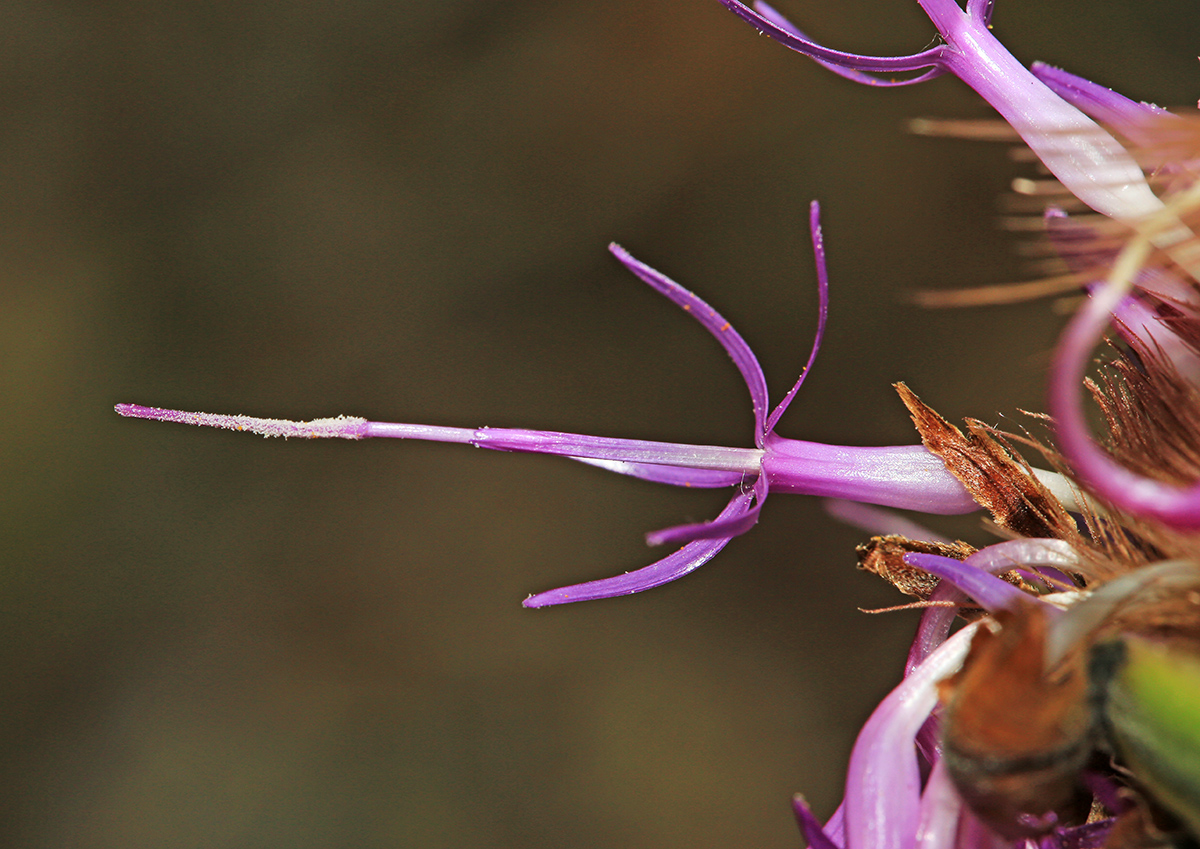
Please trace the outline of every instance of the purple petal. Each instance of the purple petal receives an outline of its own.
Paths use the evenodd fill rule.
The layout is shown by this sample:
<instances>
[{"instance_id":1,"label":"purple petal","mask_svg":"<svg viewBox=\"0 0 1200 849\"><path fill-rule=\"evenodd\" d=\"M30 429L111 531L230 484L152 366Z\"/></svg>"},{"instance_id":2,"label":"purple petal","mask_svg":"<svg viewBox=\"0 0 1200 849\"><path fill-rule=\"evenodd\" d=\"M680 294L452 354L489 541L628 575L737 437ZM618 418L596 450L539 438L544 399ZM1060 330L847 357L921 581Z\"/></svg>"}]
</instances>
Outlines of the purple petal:
<instances>
[{"instance_id":1,"label":"purple petal","mask_svg":"<svg viewBox=\"0 0 1200 849\"><path fill-rule=\"evenodd\" d=\"M667 544L681 544L695 540L724 538L729 539L747 532L757 523L761 509L768 493L767 477L760 475L753 485L754 506L742 514L724 519L719 518L710 522L680 525L648 533L646 537L648 544L653 546Z\"/></svg>"},{"instance_id":2,"label":"purple petal","mask_svg":"<svg viewBox=\"0 0 1200 849\"><path fill-rule=\"evenodd\" d=\"M850 759L845 800L846 842L848 849L916 849L921 779L914 739L937 703L937 684L960 667L969 649L972 635L979 626L973 623L966 626L947 641L887 696L867 721L857 739Z\"/></svg>"},{"instance_id":3,"label":"purple petal","mask_svg":"<svg viewBox=\"0 0 1200 849\"><path fill-rule=\"evenodd\" d=\"M758 446L762 446L761 436L765 431L765 417L769 401L765 379L761 367L749 346L725 318L700 298L671 279L634 258L620 246L613 243L609 249L625 266L643 281L681 307L704 326L721 344L734 362L742 376L750 392L755 420Z\"/></svg>"},{"instance_id":4,"label":"purple petal","mask_svg":"<svg viewBox=\"0 0 1200 849\"><path fill-rule=\"evenodd\" d=\"M719 0L730 10L763 33L790 48L812 58L830 63L839 67L864 71L903 72L941 66L942 48L938 47L907 56L881 57L847 53L826 48L798 34L797 30L789 24L782 25L776 21L783 21L777 14L769 18L735 0Z\"/></svg>"},{"instance_id":5,"label":"purple petal","mask_svg":"<svg viewBox=\"0 0 1200 849\"><path fill-rule=\"evenodd\" d=\"M799 378L766 420L765 432L773 431L778 421L790 404L814 364L822 342L828 318L829 297L828 292L829 287L822 228L820 224L820 208L817 200L810 203L810 231L814 252L817 275L819 304L818 309L818 324L808 359L800 374Z\"/></svg>"},{"instance_id":6,"label":"purple petal","mask_svg":"<svg viewBox=\"0 0 1200 849\"><path fill-rule=\"evenodd\" d=\"M971 3L966 14L954 0L918 0L946 41L943 64L991 104L1020 136L1054 176L1079 199L1097 211L1120 220L1137 219L1161 210L1163 206L1146 182L1139 164L1110 134L1044 84L1014 58L984 23L985 4Z\"/></svg>"},{"instance_id":7,"label":"purple petal","mask_svg":"<svg viewBox=\"0 0 1200 849\"><path fill-rule=\"evenodd\" d=\"M1036 61L1029 70L1058 95L1090 116L1103 123L1114 127L1138 145L1149 146L1154 143L1156 134L1151 128L1157 126L1161 130L1161 123L1154 119L1181 120L1167 110L1152 104L1134 101L1107 88L1058 68Z\"/></svg>"},{"instance_id":8,"label":"purple petal","mask_svg":"<svg viewBox=\"0 0 1200 849\"><path fill-rule=\"evenodd\" d=\"M823 67L842 77L861 84L878 87L896 87L910 85L940 76L946 72L946 68L935 66L914 78L900 79L875 76L875 72L866 72L847 67L807 54ZM753 4L753 8L766 20L783 31L806 43L814 44L807 35L781 15L777 10L760 0Z\"/></svg>"},{"instance_id":9,"label":"purple petal","mask_svg":"<svg viewBox=\"0 0 1200 849\"><path fill-rule=\"evenodd\" d=\"M1055 177L1079 199L1097 211L1120 220L1135 219L1162 210L1162 204L1148 186L1138 163L1109 133L1045 85L1011 55L986 27L967 25L953 31L940 28L952 49L945 59L951 70L990 103L1008 122Z\"/></svg>"},{"instance_id":10,"label":"purple petal","mask_svg":"<svg viewBox=\"0 0 1200 849\"><path fill-rule=\"evenodd\" d=\"M920 801L918 838L915 849L953 849L959 825L963 804L943 761L939 760L934 764Z\"/></svg>"},{"instance_id":11,"label":"purple petal","mask_svg":"<svg viewBox=\"0 0 1200 849\"><path fill-rule=\"evenodd\" d=\"M674 553L638 570L618 576L564 587L530 596L523 603L523 607L534 608L625 595L640 592L675 580L691 572L711 559L729 543L728 537L714 540L700 540L689 543ZM754 496L754 492L738 492L719 516L718 520L739 516L747 511Z\"/></svg>"},{"instance_id":12,"label":"purple petal","mask_svg":"<svg viewBox=\"0 0 1200 849\"><path fill-rule=\"evenodd\" d=\"M809 808L805 799L800 795L795 795L792 801L793 810L803 837L810 849L843 849L827 835L819 820L815 817Z\"/></svg>"},{"instance_id":13,"label":"purple petal","mask_svg":"<svg viewBox=\"0 0 1200 849\"><path fill-rule=\"evenodd\" d=\"M939 577L953 584L990 612L1000 609L1012 608L1021 603L1035 601L1033 597L1007 582L963 561L934 554L911 553L904 556L905 563Z\"/></svg>"}]
</instances>

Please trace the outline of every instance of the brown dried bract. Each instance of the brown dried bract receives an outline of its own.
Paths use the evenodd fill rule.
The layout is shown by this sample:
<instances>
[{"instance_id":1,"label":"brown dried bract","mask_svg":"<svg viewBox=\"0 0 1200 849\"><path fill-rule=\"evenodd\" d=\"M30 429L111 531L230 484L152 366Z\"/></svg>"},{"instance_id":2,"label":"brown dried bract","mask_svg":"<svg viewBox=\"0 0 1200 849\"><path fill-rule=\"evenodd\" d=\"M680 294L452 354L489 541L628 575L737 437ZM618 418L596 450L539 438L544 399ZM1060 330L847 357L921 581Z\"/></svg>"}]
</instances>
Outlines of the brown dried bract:
<instances>
[{"instance_id":1,"label":"brown dried bract","mask_svg":"<svg viewBox=\"0 0 1200 849\"><path fill-rule=\"evenodd\" d=\"M1133 346L1133 356L1120 352L1096 382L1088 380L1087 386L1105 416L1111 451L1118 461L1143 475L1185 486L1200 477L1200 392L1192 382L1178 375L1169 359L1147 346Z\"/></svg>"},{"instance_id":2,"label":"brown dried bract","mask_svg":"<svg viewBox=\"0 0 1200 849\"><path fill-rule=\"evenodd\" d=\"M1040 538L1071 538L1077 533L1074 521L1063 507L993 435L984 423L971 419L966 420L967 436L925 404L903 383L897 383L896 388L909 411L926 448L942 459L948 469L978 502L990 512L996 524L1021 536Z\"/></svg>"},{"instance_id":3,"label":"brown dried bract","mask_svg":"<svg viewBox=\"0 0 1200 849\"><path fill-rule=\"evenodd\" d=\"M939 582L937 577L904 563L904 555L911 553L935 554L962 560L974 553L976 549L964 542L946 543L918 541L899 535L874 536L869 542L857 546L859 567L884 579L901 592L927 601Z\"/></svg>"}]
</instances>

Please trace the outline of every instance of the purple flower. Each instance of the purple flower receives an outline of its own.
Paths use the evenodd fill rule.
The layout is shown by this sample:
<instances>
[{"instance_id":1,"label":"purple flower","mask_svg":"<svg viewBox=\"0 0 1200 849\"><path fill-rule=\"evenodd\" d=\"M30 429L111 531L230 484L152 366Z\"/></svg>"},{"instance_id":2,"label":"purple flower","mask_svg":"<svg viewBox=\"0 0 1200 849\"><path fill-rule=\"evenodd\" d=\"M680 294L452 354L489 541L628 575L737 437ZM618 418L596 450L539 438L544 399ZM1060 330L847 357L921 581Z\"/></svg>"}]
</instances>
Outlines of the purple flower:
<instances>
[{"instance_id":1,"label":"purple flower","mask_svg":"<svg viewBox=\"0 0 1200 849\"><path fill-rule=\"evenodd\" d=\"M888 86L913 84L951 72L973 88L1003 116L1048 168L1075 195L1094 210L1121 220L1135 220L1162 210L1162 204L1148 186L1138 163L1113 136L1016 60L989 29L995 0L968 0L965 11L953 0L918 0L944 41L936 46L907 56L877 57L832 50L813 41L764 2L750 8L738 0L720 0L726 7L772 38L809 57L842 76L867 85ZM915 77L902 79L886 76L898 73L919 73Z\"/></svg>"},{"instance_id":2,"label":"purple flower","mask_svg":"<svg viewBox=\"0 0 1200 849\"><path fill-rule=\"evenodd\" d=\"M817 355L826 322L828 285L818 205L814 202L809 213L820 295L819 324L809 359L797 382L769 414L767 385L761 367L746 342L717 311L691 292L613 245L609 249L631 272L691 315L720 342L739 370L750 393L755 420L754 449L690 445L518 429L464 428L374 422L346 416L302 422L185 412L122 404L115 408L120 415L253 432L266 436L355 439L381 437L462 443L497 450L561 455L612 471L666 484L705 488L733 486L737 489L724 510L711 522L673 527L648 534L650 544L678 543L683 547L652 564L629 573L537 594L525 600L525 607L538 607L635 593L675 580L710 560L732 539L753 527L769 491L777 491L834 497L937 514L974 512L979 507L941 460L921 446L849 447L788 439L775 434L775 426L801 386Z\"/></svg>"},{"instance_id":3,"label":"purple flower","mask_svg":"<svg viewBox=\"0 0 1200 849\"><path fill-rule=\"evenodd\" d=\"M1182 486L1126 468L1090 440L1080 392L1091 353L1116 315L1119 332L1189 380L1196 374L1200 320L1195 293L1200 274L1200 240L1193 229L1200 206L1194 179L1196 125L1150 104L1134 102L1110 90L1043 63L1027 69L1015 60L989 29L994 0L968 0L965 10L953 0L918 0L944 40L940 44L910 56L878 57L841 52L819 45L762 2L751 8L736 0L720 2L766 34L845 77L867 85L907 85L952 72L983 96L1006 120L1069 192L1125 229L1113 240L1111 232L1101 252L1086 258L1099 268L1089 299L1064 332L1051 371L1049 402L1063 454L1082 481L1102 498L1124 510L1181 529L1200 529L1200 482ZM1166 204L1151 189L1142 168L1150 169L1163 187ZM1096 121L1119 132L1139 151L1136 157ZM1136 286L1157 295L1127 299ZM896 79L895 73L917 73L915 77Z\"/></svg>"},{"instance_id":4,"label":"purple flower","mask_svg":"<svg viewBox=\"0 0 1200 849\"><path fill-rule=\"evenodd\" d=\"M955 849L959 847L1016 847L1025 844L1025 838L1009 839L992 832L966 805L951 775L940 744L927 744L938 724L939 683L956 673L966 659L977 629L990 627L986 620L969 624L951 637L946 636L957 609L930 606L922 620L904 680L882 701L861 730L851 754L844 802L823 828L799 797L794 802L799 822L812 849ZM1067 648L1085 638L1112 609L1155 581L1195 581L1195 567L1167 563L1106 586L1096 599L1074 605L1066 612L995 576L1016 566L1046 570L1072 569L1079 565L1079 556L1069 545L1058 539L1024 539L1001 543L982 549L964 561L928 554L909 554L907 562L944 579L937 598L964 603L968 597L992 613L1027 606L1049 621L1046 666L1050 669ZM1111 818L1085 825L1049 829L1040 842L1041 849L1090 849L1100 846L1114 822Z\"/></svg>"}]
</instances>

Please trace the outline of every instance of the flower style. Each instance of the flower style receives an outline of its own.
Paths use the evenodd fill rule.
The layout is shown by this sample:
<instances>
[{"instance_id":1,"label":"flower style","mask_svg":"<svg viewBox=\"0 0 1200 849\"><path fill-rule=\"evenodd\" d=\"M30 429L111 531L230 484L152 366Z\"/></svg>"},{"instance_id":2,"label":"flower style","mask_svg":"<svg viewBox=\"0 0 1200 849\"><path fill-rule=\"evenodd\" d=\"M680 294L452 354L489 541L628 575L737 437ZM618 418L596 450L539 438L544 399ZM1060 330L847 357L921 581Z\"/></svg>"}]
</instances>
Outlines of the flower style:
<instances>
[{"instance_id":1,"label":"flower style","mask_svg":"<svg viewBox=\"0 0 1200 849\"><path fill-rule=\"evenodd\" d=\"M522 429L464 428L374 422L347 416L302 422L185 412L125 404L115 407L120 415L254 432L266 436L359 438L382 437L463 443L498 450L562 455L612 471L670 485L705 488L735 486L738 490L713 522L676 526L648 534L650 544L678 543L683 547L650 565L625 574L532 595L523 602L526 607L539 607L636 593L680 578L712 559L732 538L752 528L769 492L776 491L834 497L936 514L966 513L978 509L978 504L939 458L922 446L860 447L829 445L779 437L774 429L812 367L823 336L828 308L828 281L818 205L814 202L809 213L820 299L818 327L808 361L796 383L770 413L764 373L750 348L728 321L702 299L614 245L609 249L632 273L692 316L719 341L739 370L750 393L755 421L754 448L687 445Z\"/></svg>"}]
</instances>

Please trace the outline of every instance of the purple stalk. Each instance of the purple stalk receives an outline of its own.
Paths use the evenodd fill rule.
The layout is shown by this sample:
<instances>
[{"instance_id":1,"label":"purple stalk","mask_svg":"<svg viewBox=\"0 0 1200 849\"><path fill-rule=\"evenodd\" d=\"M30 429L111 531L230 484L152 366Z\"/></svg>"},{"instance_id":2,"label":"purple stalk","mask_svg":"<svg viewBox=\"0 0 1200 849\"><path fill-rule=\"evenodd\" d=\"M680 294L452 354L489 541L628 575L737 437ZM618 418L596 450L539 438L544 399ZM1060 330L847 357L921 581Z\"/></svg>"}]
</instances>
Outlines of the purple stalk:
<instances>
[{"instance_id":1,"label":"purple stalk","mask_svg":"<svg viewBox=\"0 0 1200 849\"><path fill-rule=\"evenodd\" d=\"M869 56L833 50L814 42L767 5L758 4L752 9L738 0L721 0L723 5L770 37L856 82L874 85L905 85L922 81L950 71L988 100L1067 189L1095 210L1118 220L1137 221L1164 208L1151 190L1137 162L1108 132L1018 62L995 37L989 27L993 6L992 0L969 0L965 11L953 0L918 0L945 42L915 54L891 57ZM919 73L915 78L899 80L877 74Z\"/></svg>"},{"instance_id":2,"label":"purple stalk","mask_svg":"<svg viewBox=\"0 0 1200 849\"><path fill-rule=\"evenodd\" d=\"M795 396L814 362L824 333L828 310L828 280L818 204L812 203L810 218L820 302L817 332L803 372L778 405L771 412L764 373L750 347L725 318L702 299L613 244L611 251L632 273L686 311L717 339L738 368L749 391L755 422L752 448L692 445L510 428L465 428L378 422L346 416L304 422L187 412L125 404L117 405L116 412L125 416L222 428L288 438L393 438L460 443L493 450L561 455L615 472L675 486L704 487L734 486L738 489L715 521L672 527L647 535L652 544L675 543L683 547L649 566L610 578L557 589L526 598L525 607L537 607L639 592L679 578L708 561L734 537L752 528L770 491L827 496L940 514L973 512L979 507L941 460L921 446L861 447L829 445L782 438L773 429Z\"/></svg>"}]
</instances>

